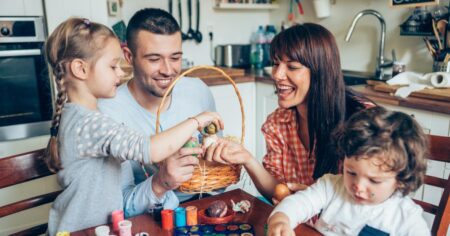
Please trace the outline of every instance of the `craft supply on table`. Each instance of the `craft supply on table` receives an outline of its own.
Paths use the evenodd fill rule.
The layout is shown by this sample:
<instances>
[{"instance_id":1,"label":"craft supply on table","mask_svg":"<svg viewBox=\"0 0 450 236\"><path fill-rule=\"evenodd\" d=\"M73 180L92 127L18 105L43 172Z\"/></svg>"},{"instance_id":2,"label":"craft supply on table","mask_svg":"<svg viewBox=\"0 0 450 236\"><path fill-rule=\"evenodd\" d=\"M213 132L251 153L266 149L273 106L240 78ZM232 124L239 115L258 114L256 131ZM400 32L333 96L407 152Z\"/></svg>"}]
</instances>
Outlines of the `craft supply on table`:
<instances>
[{"instance_id":1,"label":"craft supply on table","mask_svg":"<svg viewBox=\"0 0 450 236\"><path fill-rule=\"evenodd\" d=\"M116 210L114 211L113 211L111 216L113 225L113 230L114 232L118 232L119 230L119 222L123 220L124 220L124 214L123 210Z\"/></svg>"},{"instance_id":2,"label":"craft supply on table","mask_svg":"<svg viewBox=\"0 0 450 236\"><path fill-rule=\"evenodd\" d=\"M188 235L233 235L247 236L251 236L255 235L253 226L247 223L231 223L227 224L207 225L186 226L175 228L174 233L175 236Z\"/></svg>"},{"instance_id":3,"label":"craft supply on table","mask_svg":"<svg viewBox=\"0 0 450 236\"><path fill-rule=\"evenodd\" d=\"M193 206L189 206L187 207L186 208L186 222L188 226L197 225L198 223L197 211L197 207Z\"/></svg>"},{"instance_id":4,"label":"craft supply on table","mask_svg":"<svg viewBox=\"0 0 450 236\"><path fill-rule=\"evenodd\" d=\"M181 207L176 207L174 211L175 213L175 225L176 227L185 226L186 224L186 212L185 208Z\"/></svg>"},{"instance_id":5,"label":"craft supply on table","mask_svg":"<svg viewBox=\"0 0 450 236\"><path fill-rule=\"evenodd\" d=\"M62 232L57 232L56 236L70 236L70 233L67 231L60 231Z\"/></svg>"},{"instance_id":6,"label":"craft supply on table","mask_svg":"<svg viewBox=\"0 0 450 236\"><path fill-rule=\"evenodd\" d=\"M128 220L123 220L118 223L119 227L119 236L132 236L131 232L132 222Z\"/></svg>"},{"instance_id":7,"label":"craft supply on table","mask_svg":"<svg viewBox=\"0 0 450 236\"><path fill-rule=\"evenodd\" d=\"M109 236L110 230L109 226L105 225L102 225L95 228L95 235L98 236Z\"/></svg>"},{"instance_id":8,"label":"craft supply on table","mask_svg":"<svg viewBox=\"0 0 450 236\"><path fill-rule=\"evenodd\" d=\"M150 207L148 211L152 216L154 220L158 222L161 221L161 212L163 209L163 205L159 203L156 204Z\"/></svg>"},{"instance_id":9,"label":"craft supply on table","mask_svg":"<svg viewBox=\"0 0 450 236\"><path fill-rule=\"evenodd\" d=\"M232 200L231 199L232 207L233 211L237 212L246 213L250 211L251 205L250 201L246 200L243 200L236 203Z\"/></svg>"},{"instance_id":10,"label":"craft supply on table","mask_svg":"<svg viewBox=\"0 0 450 236\"><path fill-rule=\"evenodd\" d=\"M209 205L206 211L207 215L210 217L224 217L227 212L228 208L225 202L221 200L216 200Z\"/></svg>"},{"instance_id":11,"label":"craft supply on table","mask_svg":"<svg viewBox=\"0 0 450 236\"><path fill-rule=\"evenodd\" d=\"M162 224L162 228L165 230L171 230L174 226L174 222L173 224L174 218L174 211L170 209L166 209L161 211Z\"/></svg>"}]
</instances>

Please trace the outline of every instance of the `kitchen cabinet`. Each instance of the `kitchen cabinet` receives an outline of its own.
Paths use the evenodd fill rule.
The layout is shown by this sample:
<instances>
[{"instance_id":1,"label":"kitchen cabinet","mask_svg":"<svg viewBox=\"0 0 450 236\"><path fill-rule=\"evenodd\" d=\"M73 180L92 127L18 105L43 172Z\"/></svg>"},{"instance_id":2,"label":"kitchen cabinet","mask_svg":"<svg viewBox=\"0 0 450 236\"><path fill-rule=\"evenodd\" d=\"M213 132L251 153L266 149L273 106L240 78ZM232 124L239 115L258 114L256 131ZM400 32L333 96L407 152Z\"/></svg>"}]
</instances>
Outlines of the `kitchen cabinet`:
<instances>
[{"instance_id":1,"label":"kitchen cabinet","mask_svg":"<svg viewBox=\"0 0 450 236\"><path fill-rule=\"evenodd\" d=\"M421 110L390 105L382 103L377 103L391 110L400 111L413 116L422 127L425 133L442 136L450 136L450 115L434 112L425 111ZM443 189L427 185L423 185L413 196L414 198L423 200L423 201L437 205L439 204L439 201L443 192ZM427 174L442 178L448 178L450 171L450 164L436 161L428 161ZM430 227L435 216L428 213L424 213L424 216Z\"/></svg>"},{"instance_id":2,"label":"kitchen cabinet","mask_svg":"<svg viewBox=\"0 0 450 236\"><path fill-rule=\"evenodd\" d=\"M240 138L242 125L241 118L241 113L238 98L231 84L210 86L216 105L217 112L221 115L225 125L223 132L223 136L235 136ZM245 130L244 145L254 156L255 154L255 82L248 82L246 83L240 83L236 85L241 95L244 108L245 118ZM244 168L242 168L240 180L237 184L228 187L227 190L230 190L238 188L243 189L253 195L260 195Z\"/></svg>"},{"instance_id":3,"label":"kitchen cabinet","mask_svg":"<svg viewBox=\"0 0 450 236\"><path fill-rule=\"evenodd\" d=\"M42 0L0 0L0 16L44 16L43 11Z\"/></svg>"},{"instance_id":4,"label":"kitchen cabinet","mask_svg":"<svg viewBox=\"0 0 450 236\"><path fill-rule=\"evenodd\" d=\"M278 99L275 93L275 86L269 83L258 82L256 85L256 138L256 157L261 163L263 157L266 153L266 146L264 137L261 128L264 123L269 115L278 107Z\"/></svg>"},{"instance_id":5,"label":"kitchen cabinet","mask_svg":"<svg viewBox=\"0 0 450 236\"><path fill-rule=\"evenodd\" d=\"M81 17L89 19L89 20L107 25L108 23L107 0L79 0L75 1L69 0L44 0L47 17L48 31L50 33L62 22L70 17Z\"/></svg>"}]
</instances>

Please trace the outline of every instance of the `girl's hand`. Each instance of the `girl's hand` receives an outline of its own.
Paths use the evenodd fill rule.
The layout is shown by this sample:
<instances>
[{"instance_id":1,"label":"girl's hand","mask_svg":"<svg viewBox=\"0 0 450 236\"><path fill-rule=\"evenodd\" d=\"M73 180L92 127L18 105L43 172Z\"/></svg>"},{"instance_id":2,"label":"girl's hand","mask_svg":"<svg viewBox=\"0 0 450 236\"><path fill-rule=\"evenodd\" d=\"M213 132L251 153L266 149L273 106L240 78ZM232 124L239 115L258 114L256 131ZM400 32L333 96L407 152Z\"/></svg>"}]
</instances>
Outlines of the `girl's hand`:
<instances>
[{"instance_id":1,"label":"girl's hand","mask_svg":"<svg viewBox=\"0 0 450 236\"><path fill-rule=\"evenodd\" d=\"M267 235L270 236L295 236L295 232L291 229L289 224L289 220L286 215L280 212L278 212L269 218L268 227L268 231Z\"/></svg>"},{"instance_id":2,"label":"girl's hand","mask_svg":"<svg viewBox=\"0 0 450 236\"><path fill-rule=\"evenodd\" d=\"M224 164L244 164L244 165L253 159L252 155L245 149L242 145L235 142L223 139L219 139L216 143L212 145L206 150L206 154L205 158L209 161L213 161Z\"/></svg>"},{"instance_id":3,"label":"girl's hand","mask_svg":"<svg viewBox=\"0 0 450 236\"><path fill-rule=\"evenodd\" d=\"M199 125L199 131L201 132L203 128L207 126L211 123L214 123L219 130L223 130L224 128L224 123L222 119L218 113L214 112L204 112L202 113L201 113L194 118L195 119L198 121Z\"/></svg>"}]
</instances>

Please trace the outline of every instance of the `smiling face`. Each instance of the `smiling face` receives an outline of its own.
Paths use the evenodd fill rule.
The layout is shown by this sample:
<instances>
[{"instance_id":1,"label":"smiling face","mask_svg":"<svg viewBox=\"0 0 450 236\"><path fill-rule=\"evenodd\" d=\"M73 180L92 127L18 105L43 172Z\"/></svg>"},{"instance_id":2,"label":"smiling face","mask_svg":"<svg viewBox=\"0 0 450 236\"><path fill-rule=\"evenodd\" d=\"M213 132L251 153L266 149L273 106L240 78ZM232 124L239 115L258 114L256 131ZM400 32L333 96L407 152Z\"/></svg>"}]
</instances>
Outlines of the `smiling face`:
<instances>
[{"instance_id":1,"label":"smiling face","mask_svg":"<svg viewBox=\"0 0 450 236\"><path fill-rule=\"evenodd\" d=\"M344 163L344 184L347 192L357 204L366 205L375 205L383 202L391 196L397 189L396 173L391 171L387 171L383 159L378 156L367 158L345 158Z\"/></svg>"},{"instance_id":2,"label":"smiling face","mask_svg":"<svg viewBox=\"0 0 450 236\"><path fill-rule=\"evenodd\" d=\"M311 79L310 69L303 65L299 62L287 59L288 58L284 57L280 60L274 60L274 63L272 71L272 78L274 79L276 86L279 106L283 108L288 108L306 104L309 92Z\"/></svg>"},{"instance_id":3,"label":"smiling face","mask_svg":"<svg viewBox=\"0 0 450 236\"><path fill-rule=\"evenodd\" d=\"M180 31L170 35L155 34L141 29L137 34L135 55L131 55L131 51L129 57L134 69L134 76L139 89L143 90L148 96L162 97L175 78L180 74L182 58L182 41Z\"/></svg>"},{"instance_id":4,"label":"smiling face","mask_svg":"<svg viewBox=\"0 0 450 236\"><path fill-rule=\"evenodd\" d=\"M119 85L121 76L124 76L124 73L120 66L120 60L124 57L119 43L117 39L112 38L105 41L106 45L99 53L101 54L92 66L92 74L86 82L89 89L92 94L97 98L110 98L115 96L117 87Z\"/></svg>"}]
</instances>

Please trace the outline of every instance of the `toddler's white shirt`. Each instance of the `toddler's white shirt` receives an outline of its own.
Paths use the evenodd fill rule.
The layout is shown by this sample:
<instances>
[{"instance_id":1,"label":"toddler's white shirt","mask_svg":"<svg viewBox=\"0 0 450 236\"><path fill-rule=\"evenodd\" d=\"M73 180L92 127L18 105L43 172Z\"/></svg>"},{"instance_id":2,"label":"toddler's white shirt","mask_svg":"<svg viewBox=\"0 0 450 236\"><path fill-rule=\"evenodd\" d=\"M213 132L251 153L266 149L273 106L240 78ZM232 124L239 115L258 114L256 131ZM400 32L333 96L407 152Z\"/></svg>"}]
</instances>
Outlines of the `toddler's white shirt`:
<instances>
[{"instance_id":1,"label":"toddler's white shirt","mask_svg":"<svg viewBox=\"0 0 450 236\"><path fill-rule=\"evenodd\" d=\"M425 221L422 216L423 209L414 203L410 197L402 197L400 193L396 193L391 197L382 203L377 205L361 205L355 203L345 189L342 175L335 175L327 174L322 177L314 184L304 191L300 191L284 199L274 210L271 215L277 212L281 212L287 215L290 221L291 228L295 228L299 224L306 222L315 215L321 212L319 220L314 224L314 228L324 235L357 235L366 225L385 232L392 236L414 236L418 235L425 236L430 235L430 231Z\"/></svg>"}]
</instances>

